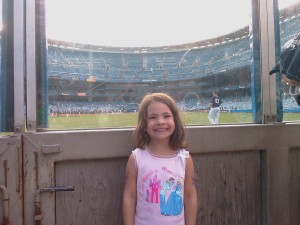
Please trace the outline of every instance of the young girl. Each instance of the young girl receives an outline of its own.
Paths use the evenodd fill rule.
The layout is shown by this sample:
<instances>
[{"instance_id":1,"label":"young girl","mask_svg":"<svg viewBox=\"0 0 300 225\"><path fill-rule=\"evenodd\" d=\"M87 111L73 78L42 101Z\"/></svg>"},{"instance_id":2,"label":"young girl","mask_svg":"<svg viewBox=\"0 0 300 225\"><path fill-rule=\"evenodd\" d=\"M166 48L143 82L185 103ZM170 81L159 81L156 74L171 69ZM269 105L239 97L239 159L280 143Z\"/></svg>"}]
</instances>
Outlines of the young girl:
<instances>
[{"instance_id":1,"label":"young girl","mask_svg":"<svg viewBox=\"0 0 300 225\"><path fill-rule=\"evenodd\" d=\"M176 102L168 95L160 93L146 95L140 105L138 116L138 123L133 135L135 139L137 148L133 151L128 160L126 171L126 181L123 198L123 213L124 225L196 225L197 207L197 198L194 175L194 167L192 159L188 151L184 150L185 144L185 130L179 115Z\"/></svg>"}]
</instances>

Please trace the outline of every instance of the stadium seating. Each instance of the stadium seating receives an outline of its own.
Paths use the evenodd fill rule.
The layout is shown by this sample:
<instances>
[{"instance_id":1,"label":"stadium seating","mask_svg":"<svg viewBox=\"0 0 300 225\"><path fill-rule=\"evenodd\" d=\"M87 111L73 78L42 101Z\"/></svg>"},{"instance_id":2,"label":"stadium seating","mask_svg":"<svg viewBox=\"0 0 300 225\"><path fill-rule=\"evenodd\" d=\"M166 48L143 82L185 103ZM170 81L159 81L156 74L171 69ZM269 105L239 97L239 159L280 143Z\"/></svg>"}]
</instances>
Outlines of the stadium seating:
<instances>
[{"instance_id":1,"label":"stadium seating","mask_svg":"<svg viewBox=\"0 0 300 225\"><path fill-rule=\"evenodd\" d=\"M211 94L213 77L226 72L228 74L232 71L242 68L250 68L251 52L249 40L249 36L245 35L237 38L221 42L216 37L215 42L210 41L207 45L201 45L189 48L175 47L164 50L160 49L155 51L148 52L122 51L118 52L93 49L88 50L83 48L73 48L64 46L52 45L48 45L48 77L58 78L61 82L59 88L50 88L48 95L54 97L65 93L76 96L76 89L69 88L63 81L82 81L100 83L128 83L132 84L157 82L161 84L164 82L181 82L180 85L186 85L186 89L194 90L197 95L203 95L206 100L196 103L191 99L185 98L185 102L181 106L188 110L201 109L207 107L207 98ZM280 22L280 39L281 46L294 35L296 31L300 30L300 15L295 15ZM252 106L251 100L242 98L237 101L229 94L224 97L231 100L225 100L222 106L224 110L238 109L245 110L250 110ZM223 84L222 90L234 90L233 94L240 91L240 84L229 81ZM115 110L107 106L105 102L96 101L92 104L87 105L82 102L81 110L86 111L94 108L93 105L102 104L100 108L106 109ZM121 92L123 87L118 88L112 85L105 94L108 99L114 99L116 94ZM77 111L78 105L69 102L65 103L59 102L64 111ZM201 86L184 81L196 80L202 78L203 85L201 90L197 90ZM97 88L93 93L94 98L100 97L104 93L94 85L91 89ZM115 100L115 104L120 111L128 111L133 110L121 105ZM284 108L292 107L289 99L283 99ZM50 110L55 112L54 105L59 103L51 102ZM168 90L176 95L176 90ZM247 87L250 89L249 81ZM87 97L91 94L87 92Z\"/></svg>"}]
</instances>

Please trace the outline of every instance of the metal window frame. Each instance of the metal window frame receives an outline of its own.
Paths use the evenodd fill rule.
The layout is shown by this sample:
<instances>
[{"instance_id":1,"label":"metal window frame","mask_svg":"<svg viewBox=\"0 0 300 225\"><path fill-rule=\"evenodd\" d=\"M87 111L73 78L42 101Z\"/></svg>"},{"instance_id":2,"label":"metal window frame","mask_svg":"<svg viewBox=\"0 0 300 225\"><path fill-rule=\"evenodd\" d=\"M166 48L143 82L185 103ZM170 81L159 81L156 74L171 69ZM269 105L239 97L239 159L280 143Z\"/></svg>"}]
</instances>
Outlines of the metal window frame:
<instances>
[{"instance_id":1,"label":"metal window frame","mask_svg":"<svg viewBox=\"0 0 300 225\"><path fill-rule=\"evenodd\" d=\"M14 34L13 33L14 39L14 88L13 86L14 94L14 130L15 134L23 133L25 130L25 112L24 107L25 109L24 96L24 77L25 79L24 73L25 69L24 42L24 0L14 0L14 4L13 8L14 14L14 23L13 21L14 26L13 30Z\"/></svg>"},{"instance_id":2,"label":"metal window frame","mask_svg":"<svg viewBox=\"0 0 300 225\"><path fill-rule=\"evenodd\" d=\"M36 112L37 112L36 105L36 99L37 94L36 87L36 53L35 40L36 42L35 35L35 19L36 15L35 10L35 4L36 0L27 0L26 3L26 39L25 37L26 43L26 73L27 83L26 87L27 97L27 130L31 132L35 132L37 127L36 123L37 119Z\"/></svg>"},{"instance_id":3,"label":"metal window frame","mask_svg":"<svg viewBox=\"0 0 300 225\"><path fill-rule=\"evenodd\" d=\"M24 126L29 131L33 132L37 131L36 86L36 74L35 21L35 8L36 0L26 0L26 5L24 5L22 0L15 0L15 29L14 33L15 37L15 88L15 116L15 132L22 132ZM263 124L277 122L277 115L276 76L269 76L268 74L270 70L275 64L275 40L274 17L274 4L276 4L277 0L252 0L252 5L256 6L258 10L260 49L260 67L261 93L257 93L261 96L262 103L261 104L262 116L261 121ZM24 79L20 79L24 77L24 54L26 57L26 94L27 98L26 107L27 110L26 115L27 124L24 124L24 87ZM26 45L25 55L22 50L25 49L23 38L25 36ZM24 6L26 10L26 21L24 22ZM24 34L24 30L23 23L25 26L26 36Z\"/></svg>"},{"instance_id":4,"label":"metal window frame","mask_svg":"<svg viewBox=\"0 0 300 225\"><path fill-rule=\"evenodd\" d=\"M275 44L274 9L274 0L259 0L259 16L260 38L260 57L261 81L261 85L262 109L262 123L272 123L277 122L277 99L276 80L276 76L269 76L269 72L275 64Z\"/></svg>"}]
</instances>

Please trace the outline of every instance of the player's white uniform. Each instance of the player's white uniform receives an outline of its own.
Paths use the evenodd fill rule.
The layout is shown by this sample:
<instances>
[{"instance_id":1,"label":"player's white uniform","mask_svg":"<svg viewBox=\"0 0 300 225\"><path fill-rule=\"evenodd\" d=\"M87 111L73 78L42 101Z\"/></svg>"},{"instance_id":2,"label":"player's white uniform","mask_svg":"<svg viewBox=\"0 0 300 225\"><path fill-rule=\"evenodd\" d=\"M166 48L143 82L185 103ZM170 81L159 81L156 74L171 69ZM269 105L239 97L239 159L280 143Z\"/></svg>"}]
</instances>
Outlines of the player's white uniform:
<instances>
[{"instance_id":1,"label":"player's white uniform","mask_svg":"<svg viewBox=\"0 0 300 225\"><path fill-rule=\"evenodd\" d=\"M221 97L216 96L212 96L211 99L210 104L211 102L211 108L209 112L208 118L211 124L218 124L219 120L220 112L220 106L222 102L220 98Z\"/></svg>"}]
</instances>

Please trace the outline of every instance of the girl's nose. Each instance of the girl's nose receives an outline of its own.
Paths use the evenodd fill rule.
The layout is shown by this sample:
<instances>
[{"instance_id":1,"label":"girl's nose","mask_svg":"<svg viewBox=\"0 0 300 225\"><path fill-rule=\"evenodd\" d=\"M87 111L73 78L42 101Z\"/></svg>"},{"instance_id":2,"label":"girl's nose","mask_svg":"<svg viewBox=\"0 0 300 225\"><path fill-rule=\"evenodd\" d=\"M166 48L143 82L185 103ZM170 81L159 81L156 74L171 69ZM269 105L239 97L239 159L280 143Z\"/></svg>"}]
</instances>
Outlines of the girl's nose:
<instances>
[{"instance_id":1,"label":"girl's nose","mask_svg":"<svg viewBox=\"0 0 300 225\"><path fill-rule=\"evenodd\" d=\"M166 120L162 117L158 117L158 123L164 123L165 121Z\"/></svg>"}]
</instances>

